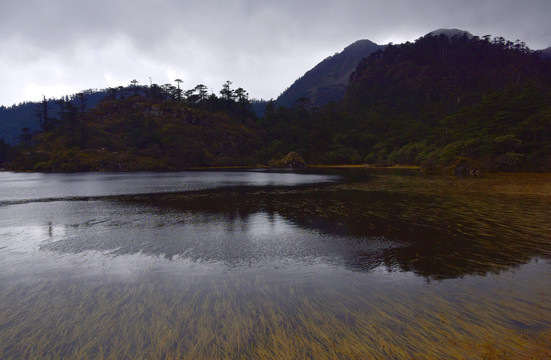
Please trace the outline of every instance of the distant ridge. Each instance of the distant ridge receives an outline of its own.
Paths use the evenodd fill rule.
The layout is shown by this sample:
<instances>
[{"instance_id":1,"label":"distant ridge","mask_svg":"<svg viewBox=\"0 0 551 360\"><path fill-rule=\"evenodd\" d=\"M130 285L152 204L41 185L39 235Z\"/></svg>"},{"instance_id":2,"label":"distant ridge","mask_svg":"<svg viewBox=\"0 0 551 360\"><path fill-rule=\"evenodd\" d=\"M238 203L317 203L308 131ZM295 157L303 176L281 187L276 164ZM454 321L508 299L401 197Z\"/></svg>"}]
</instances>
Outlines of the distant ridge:
<instances>
[{"instance_id":1,"label":"distant ridge","mask_svg":"<svg viewBox=\"0 0 551 360\"><path fill-rule=\"evenodd\" d=\"M308 71L296 81L277 98L276 104L280 106L293 106L297 99L305 97L309 99L312 105L321 106L326 104L331 101L338 101L342 99L351 74L363 58L384 47L367 40L359 40L348 46L341 52L327 58Z\"/></svg>"},{"instance_id":2,"label":"distant ridge","mask_svg":"<svg viewBox=\"0 0 551 360\"><path fill-rule=\"evenodd\" d=\"M4 106L0 106L0 139L2 139L7 143L14 145L20 142L18 138L23 128L27 128L33 133L39 130L39 122L36 116L36 112L41 103L38 101L33 102L26 102L14 105L8 107ZM93 108L108 94L106 90L94 90L90 89L81 91L86 95L86 100L87 108ZM48 99L48 110L50 113L50 117L54 118L59 116L59 105L55 104L57 99ZM61 98L76 104L76 95L74 94L61 97Z\"/></svg>"},{"instance_id":3,"label":"distant ridge","mask_svg":"<svg viewBox=\"0 0 551 360\"><path fill-rule=\"evenodd\" d=\"M540 51L543 57L546 58L551 58L551 47L548 47L548 48L541 50Z\"/></svg>"}]
</instances>

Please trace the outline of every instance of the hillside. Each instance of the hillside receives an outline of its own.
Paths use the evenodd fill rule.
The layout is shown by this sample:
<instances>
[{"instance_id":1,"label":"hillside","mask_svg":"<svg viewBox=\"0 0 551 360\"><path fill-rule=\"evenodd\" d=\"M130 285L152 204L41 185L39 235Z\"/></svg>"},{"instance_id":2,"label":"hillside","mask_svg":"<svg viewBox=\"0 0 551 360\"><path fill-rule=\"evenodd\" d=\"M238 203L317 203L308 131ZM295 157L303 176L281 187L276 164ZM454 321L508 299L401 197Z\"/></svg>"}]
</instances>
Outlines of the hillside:
<instances>
[{"instance_id":1,"label":"hillside","mask_svg":"<svg viewBox=\"0 0 551 360\"><path fill-rule=\"evenodd\" d=\"M449 36L444 32L424 36L412 43L389 45L372 53L361 61L351 75L342 100L315 107L307 101L295 101L292 107L282 107L271 101L260 118L255 115L245 89L230 89L231 82L225 83L219 97L208 93L203 84L183 93L175 87L135 87L125 95L114 93L109 95L93 109L83 109L69 102L46 132L25 135L21 144L10 149L0 141L0 161L8 159L8 168L16 170L72 171L109 170L173 170L199 166L250 165L276 163L290 152L297 152L309 164L327 164L420 165L427 169L444 169L494 171L551 171L551 60L529 49L521 41L513 42L501 38L479 37L453 31Z\"/></svg>"},{"instance_id":2,"label":"hillside","mask_svg":"<svg viewBox=\"0 0 551 360\"><path fill-rule=\"evenodd\" d=\"M460 156L475 158L494 170L548 169L550 165L551 119L551 63L529 49L521 42L512 42L502 39L436 36L427 35L412 43L388 47L363 60L351 77L345 100L347 107L357 121L357 130L379 137L380 141L371 150L366 160L378 160L389 158L396 162L418 164L423 161L432 161L444 165L455 157Z\"/></svg>"},{"instance_id":3,"label":"hillside","mask_svg":"<svg viewBox=\"0 0 551 360\"><path fill-rule=\"evenodd\" d=\"M148 88L149 97L137 93L127 97L114 99L108 96L93 109L81 111L75 106L67 105L56 127L49 131L36 134L27 143L19 146L21 154L10 163L11 170L60 171L125 171L148 170L175 170L192 167L244 165L257 165L250 155L258 144L256 135L251 128L255 118L246 99L208 97L193 103L170 98L160 99L157 93Z\"/></svg>"},{"instance_id":4,"label":"hillside","mask_svg":"<svg viewBox=\"0 0 551 360\"><path fill-rule=\"evenodd\" d=\"M321 106L326 104L331 101L340 101L344 95L346 87L348 83L349 77L361 60L369 55L373 52L384 47L367 40L359 40L347 47L341 52L327 58L310 70L297 80L277 98L276 103L279 106L284 106L288 107L293 106L296 100L304 97L309 99L312 105Z\"/></svg>"},{"instance_id":5,"label":"hillside","mask_svg":"<svg viewBox=\"0 0 551 360\"><path fill-rule=\"evenodd\" d=\"M428 169L451 168L476 169L484 171L551 171L551 62L529 49L521 42L513 42L500 38L478 38L465 32L460 36L435 35L429 34L412 43L388 46L362 60L352 75L343 100L337 104L329 104L321 109L309 108L301 104L290 109L271 109L262 120L271 152L293 149L302 154L308 163L342 164L359 163L386 165L398 164L423 166Z\"/></svg>"}]
</instances>

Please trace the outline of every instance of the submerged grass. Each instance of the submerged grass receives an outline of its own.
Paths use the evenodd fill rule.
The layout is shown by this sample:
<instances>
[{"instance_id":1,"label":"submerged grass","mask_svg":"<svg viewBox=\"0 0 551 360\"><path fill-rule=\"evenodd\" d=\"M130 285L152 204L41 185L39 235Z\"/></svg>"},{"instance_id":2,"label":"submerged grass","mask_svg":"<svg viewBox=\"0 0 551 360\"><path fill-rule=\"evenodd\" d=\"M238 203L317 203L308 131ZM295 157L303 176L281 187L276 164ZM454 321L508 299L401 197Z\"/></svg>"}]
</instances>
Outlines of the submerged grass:
<instances>
[{"instance_id":1,"label":"submerged grass","mask_svg":"<svg viewBox=\"0 0 551 360\"><path fill-rule=\"evenodd\" d=\"M537 300L529 294L546 282L531 285L512 294L503 289L492 292L470 289L467 293L453 292L458 298L448 299L449 292L426 286L417 291L394 289L386 291L360 289L323 287L321 282L272 283L259 275L254 279L236 274L229 274L222 279L202 283L191 278L179 279L159 277L126 283L90 284L80 281L36 283L26 286L4 286L0 298L0 354L2 358L57 359L63 358L132 359L366 359L548 359L551 355L551 307L548 299L551 294L545 286Z\"/></svg>"}]
</instances>

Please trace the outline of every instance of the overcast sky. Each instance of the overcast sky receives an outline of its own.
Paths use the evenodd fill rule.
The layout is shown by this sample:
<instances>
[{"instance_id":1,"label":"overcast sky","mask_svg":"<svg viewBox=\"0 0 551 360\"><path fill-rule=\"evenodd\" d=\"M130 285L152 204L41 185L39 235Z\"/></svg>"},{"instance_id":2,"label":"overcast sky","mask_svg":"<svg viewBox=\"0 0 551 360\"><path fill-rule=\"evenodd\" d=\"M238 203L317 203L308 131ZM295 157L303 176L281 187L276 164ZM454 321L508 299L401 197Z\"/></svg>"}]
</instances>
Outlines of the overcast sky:
<instances>
[{"instance_id":1,"label":"overcast sky","mask_svg":"<svg viewBox=\"0 0 551 360\"><path fill-rule=\"evenodd\" d=\"M359 39L368 39L379 44L412 41L433 30L440 28L459 28L480 36L488 34L512 40L520 39L533 49L551 47L551 0L275 0L271 1L231 0L0 0L0 104L8 106L18 102L39 100L42 96L57 97L87 89L126 85L134 78L142 84L172 82L177 78L184 80L183 89L189 89L202 82L217 93L226 80L232 80L235 87L243 87L255 98L274 99L296 79L323 59Z\"/></svg>"}]
</instances>

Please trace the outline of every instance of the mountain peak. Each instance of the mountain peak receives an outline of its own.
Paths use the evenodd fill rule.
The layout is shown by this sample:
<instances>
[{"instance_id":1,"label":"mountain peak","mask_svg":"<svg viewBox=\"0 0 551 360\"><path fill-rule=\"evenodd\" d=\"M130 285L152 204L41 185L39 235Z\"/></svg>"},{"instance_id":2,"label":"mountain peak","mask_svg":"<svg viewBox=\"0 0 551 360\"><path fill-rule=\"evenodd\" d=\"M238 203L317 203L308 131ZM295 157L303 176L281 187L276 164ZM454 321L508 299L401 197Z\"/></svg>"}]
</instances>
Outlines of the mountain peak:
<instances>
[{"instance_id":1,"label":"mountain peak","mask_svg":"<svg viewBox=\"0 0 551 360\"><path fill-rule=\"evenodd\" d=\"M347 46L342 50L345 51L348 49L356 48L357 47L374 46L378 46L378 45L371 41L366 39L360 39L362 40L358 40L351 44Z\"/></svg>"},{"instance_id":2,"label":"mountain peak","mask_svg":"<svg viewBox=\"0 0 551 360\"><path fill-rule=\"evenodd\" d=\"M344 95L349 80L350 74L354 71L361 60L383 47L367 39L363 39L355 42L347 46L340 52L328 57L314 67L297 80L277 98L276 104L284 106L292 106L297 99L304 97L310 99L311 103L316 106L321 106L331 101L340 101Z\"/></svg>"},{"instance_id":3,"label":"mountain peak","mask_svg":"<svg viewBox=\"0 0 551 360\"><path fill-rule=\"evenodd\" d=\"M467 31L455 28L448 29L444 28L440 28L429 33L431 35L435 36L444 35L450 38L457 36L461 38L464 34L465 35L469 38L473 38L473 35Z\"/></svg>"}]
</instances>

